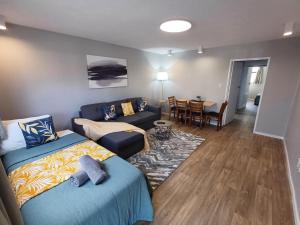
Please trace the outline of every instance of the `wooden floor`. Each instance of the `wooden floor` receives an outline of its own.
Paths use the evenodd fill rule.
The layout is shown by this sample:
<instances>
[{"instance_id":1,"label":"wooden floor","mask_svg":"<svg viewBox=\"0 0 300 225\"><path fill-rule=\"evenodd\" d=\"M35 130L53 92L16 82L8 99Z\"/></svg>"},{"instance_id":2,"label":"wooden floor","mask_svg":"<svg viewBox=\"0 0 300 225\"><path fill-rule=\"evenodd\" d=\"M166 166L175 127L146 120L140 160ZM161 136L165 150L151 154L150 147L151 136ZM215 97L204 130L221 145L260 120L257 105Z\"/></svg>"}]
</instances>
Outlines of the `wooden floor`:
<instances>
[{"instance_id":1,"label":"wooden floor","mask_svg":"<svg viewBox=\"0 0 300 225\"><path fill-rule=\"evenodd\" d=\"M174 124L175 128L205 137L206 141L170 176L154 193L153 200L155 211L155 219L152 225L271 225L294 225L289 185L286 170L282 141L252 134L254 117L251 113L237 116L235 120L218 132L212 126L201 129L195 126L185 126L181 124Z\"/></svg>"}]
</instances>

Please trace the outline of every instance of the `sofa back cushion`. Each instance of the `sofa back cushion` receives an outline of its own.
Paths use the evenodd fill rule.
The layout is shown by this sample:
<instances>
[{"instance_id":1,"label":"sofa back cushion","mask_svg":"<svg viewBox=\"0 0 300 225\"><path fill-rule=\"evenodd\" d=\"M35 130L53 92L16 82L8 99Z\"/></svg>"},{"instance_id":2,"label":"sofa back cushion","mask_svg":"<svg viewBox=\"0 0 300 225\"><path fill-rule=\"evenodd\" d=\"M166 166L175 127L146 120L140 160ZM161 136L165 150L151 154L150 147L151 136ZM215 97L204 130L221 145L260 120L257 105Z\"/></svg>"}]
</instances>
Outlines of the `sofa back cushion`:
<instances>
[{"instance_id":1,"label":"sofa back cushion","mask_svg":"<svg viewBox=\"0 0 300 225\"><path fill-rule=\"evenodd\" d=\"M103 106L105 106L105 103L96 103L98 104L93 104L81 106L81 108L80 117L88 119L95 121L99 121L104 120L104 115Z\"/></svg>"},{"instance_id":2,"label":"sofa back cushion","mask_svg":"<svg viewBox=\"0 0 300 225\"><path fill-rule=\"evenodd\" d=\"M95 121L100 121L104 120L104 111L103 109L105 105L109 105L114 104L116 109L116 113L118 117L123 116L124 116L123 113L121 105L121 103L130 102L131 100L134 111L136 112L138 111L136 102L142 99L141 97L136 97L138 98L129 98L121 100L109 102L107 102L92 104L81 106L80 117L89 119Z\"/></svg>"}]
</instances>

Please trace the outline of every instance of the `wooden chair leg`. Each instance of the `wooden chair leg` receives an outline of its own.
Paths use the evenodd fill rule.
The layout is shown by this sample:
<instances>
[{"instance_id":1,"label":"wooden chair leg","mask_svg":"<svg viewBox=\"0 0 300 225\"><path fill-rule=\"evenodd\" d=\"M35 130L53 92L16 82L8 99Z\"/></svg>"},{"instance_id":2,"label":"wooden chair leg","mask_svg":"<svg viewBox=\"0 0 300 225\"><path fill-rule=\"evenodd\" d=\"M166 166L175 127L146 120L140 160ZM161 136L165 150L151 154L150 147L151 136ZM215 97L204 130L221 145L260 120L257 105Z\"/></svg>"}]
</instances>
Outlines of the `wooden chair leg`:
<instances>
[{"instance_id":1,"label":"wooden chair leg","mask_svg":"<svg viewBox=\"0 0 300 225\"><path fill-rule=\"evenodd\" d=\"M184 120L185 122L185 126L187 123L187 111L185 109L185 116Z\"/></svg>"},{"instance_id":2,"label":"wooden chair leg","mask_svg":"<svg viewBox=\"0 0 300 225\"><path fill-rule=\"evenodd\" d=\"M221 130L223 126L222 121L221 119L220 121L220 125L219 129Z\"/></svg>"},{"instance_id":3,"label":"wooden chair leg","mask_svg":"<svg viewBox=\"0 0 300 225\"><path fill-rule=\"evenodd\" d=\"M171 120L171 116L172 110L170 108L169 113L169 120Z\"/></svg>"}]
</instances>

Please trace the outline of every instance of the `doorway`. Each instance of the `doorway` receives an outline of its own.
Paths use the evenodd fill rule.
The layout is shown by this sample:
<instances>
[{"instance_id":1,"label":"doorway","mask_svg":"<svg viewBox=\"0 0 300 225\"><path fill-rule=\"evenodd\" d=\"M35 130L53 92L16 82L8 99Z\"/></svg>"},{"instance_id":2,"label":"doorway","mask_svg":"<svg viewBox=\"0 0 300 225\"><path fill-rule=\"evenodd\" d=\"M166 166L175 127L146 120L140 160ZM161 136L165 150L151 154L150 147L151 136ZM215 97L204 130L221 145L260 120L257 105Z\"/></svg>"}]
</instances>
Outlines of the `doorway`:
<instances>
[{"instance_id":1,"label":"doorway","mask_svg":"<svg viewBox=\"0 0 300 225\"><path fill-rule=\"evenodd\" d=\"M254 59L241 59L231 60L226 94L226 98L228 101L228 108L226 112L225 119L225 124L229 123L235 119L248 119L250 126L255 133L256 122L259 115L259 111L262 100L263 94L263 90L265 85L268 69L270 58L256 58Z\"/></svg>"}]
</instances>

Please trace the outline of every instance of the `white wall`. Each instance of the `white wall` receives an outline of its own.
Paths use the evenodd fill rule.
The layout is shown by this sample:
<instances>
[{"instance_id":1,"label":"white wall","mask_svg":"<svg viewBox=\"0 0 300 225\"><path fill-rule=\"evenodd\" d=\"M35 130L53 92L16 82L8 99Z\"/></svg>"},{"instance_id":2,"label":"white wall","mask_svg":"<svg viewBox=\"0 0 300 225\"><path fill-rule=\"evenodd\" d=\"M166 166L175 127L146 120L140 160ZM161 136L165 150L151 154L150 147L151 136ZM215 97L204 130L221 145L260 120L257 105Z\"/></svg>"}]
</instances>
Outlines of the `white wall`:
<instances>
[{"instance_id":1,"label":"white wall","mask_svg":"<svg viewBox=\"0 0 300 225\"><path fill-rule=\"evenodd\" d=\"M163 64L165 69L170 73L170 81L165 85L166 89L166 96L174 95L180 97L195 98L195 96L200 95L207 99L216 101L220 107L222 100L224 102L230 59L258 58L263 57L271 57L270 65L259 115L257 126L257 131L260 132L283 137L285 131L288 119L289 107L291 103L291 98L298 76L298 68L300 60L300 38L287 39L263 42L252 44L235 46L221 47L206 50L204 54L200 55L195 51L176 54L172 57L165 57Z\"/></svg>"},{"instance_id":2,"label":"white wall","mask_svg":"<svg viewBox=\"0 0 300 225\"><path fill-rule=\"evenodd\" d=\"M70 126L70 119L74 116L76 116L81 105L124 98L135 96L143 96L153 99L158 99L160 94L159 83L155 80L156 76L156 70L159 68L160 56L143 52L138 50L61 34L50 32L14 25L10 25L8 30L0 33L0 115L4 120L32 116L42 114L52 114L57 128L66 128ZM89 89L86 69L87 65L86 56L87 54L127 59L128 67L128 87L100 89Z\"/></svg>"},{"instance_id":3,"label":"white wall","mask_svg":"<svg viewBox=\"0 0 300 225\"><path fill-rule=\"evenodd\" d=\"M251 68L246 66L244 66L243 72L240 85L240 89L239 98L237 106L237 109L242 109L246 107L247 99L248 101L249 89L249 81L250 77L249 77L251 73Z\"/></svg>"},{"instance_id":4,"label":"white wall","mask_svg":"<svg viewBox=\"0 0 300 225\"><path fill-rule=\"evenodd\" d=\"M263 80L261 84L250 83L249 88L249 98L251 99L255 99L256 95L260 93L262 93L263 88L266 78L267 68L265 67L263 67Z\"/></svg>"}]
</instances>

